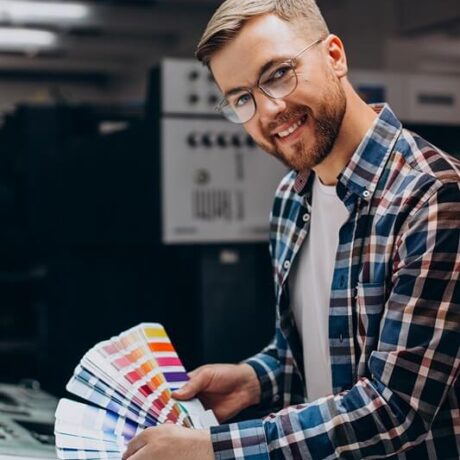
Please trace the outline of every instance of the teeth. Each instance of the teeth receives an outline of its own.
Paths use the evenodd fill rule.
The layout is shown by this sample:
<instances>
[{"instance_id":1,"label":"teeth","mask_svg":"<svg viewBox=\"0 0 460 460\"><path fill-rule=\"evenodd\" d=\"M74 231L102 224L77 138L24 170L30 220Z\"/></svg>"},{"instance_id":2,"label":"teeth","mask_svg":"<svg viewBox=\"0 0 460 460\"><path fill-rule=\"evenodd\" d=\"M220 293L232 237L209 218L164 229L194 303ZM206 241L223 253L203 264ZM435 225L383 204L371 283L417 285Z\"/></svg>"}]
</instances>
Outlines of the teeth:
<instances>
[{"instance_id":1,"label":"teeth","mask_svg":"<svg viewBox=\"0 0 460 460\"><path fill-rule=\"evenodd\" d=\"M299 127L300 127L304 120L304 117L297 122L290 126L290 127L283 131L280 131L278 134L279 137L282 138L286 137L291 134Z\"/></svg>"}]
</instances>

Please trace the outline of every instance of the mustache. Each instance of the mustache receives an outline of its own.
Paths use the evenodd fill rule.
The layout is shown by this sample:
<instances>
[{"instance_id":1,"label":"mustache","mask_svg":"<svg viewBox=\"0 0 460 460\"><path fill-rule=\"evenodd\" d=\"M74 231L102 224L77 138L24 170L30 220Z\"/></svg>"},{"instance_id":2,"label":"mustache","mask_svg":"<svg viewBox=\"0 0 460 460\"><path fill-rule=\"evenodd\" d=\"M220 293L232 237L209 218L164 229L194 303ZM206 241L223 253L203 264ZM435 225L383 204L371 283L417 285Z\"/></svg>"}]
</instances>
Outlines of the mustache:
<instances>
[{"instance_id":1,"label":"mustache","mask_svg":"<svg viewBox=\"0 0 460 460\"><path fill-rule=\"evenodd\" d=\"M269 123L266 127L266 133L270 133L281 125L296 119L301 118L306 115L311 117L311 112L309 108L305 107L297 107L287 112L281 113L277 118Z\"/></svg>"}]
</instances>

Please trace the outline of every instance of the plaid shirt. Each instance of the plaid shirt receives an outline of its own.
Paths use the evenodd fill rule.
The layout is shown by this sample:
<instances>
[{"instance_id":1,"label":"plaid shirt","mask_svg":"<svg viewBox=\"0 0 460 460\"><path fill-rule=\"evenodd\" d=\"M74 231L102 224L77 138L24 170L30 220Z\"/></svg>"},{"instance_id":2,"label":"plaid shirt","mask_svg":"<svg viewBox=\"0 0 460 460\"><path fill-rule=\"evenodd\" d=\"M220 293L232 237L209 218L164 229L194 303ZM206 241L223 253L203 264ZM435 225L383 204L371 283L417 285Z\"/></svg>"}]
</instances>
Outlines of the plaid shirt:
<instances>
[{"instance_id":1,"label":"plaid shirt","mask_svg":"<svg viewBox=\"0 0 460 460\"><path fill-rule=\"evenodd\" d=\"M331 292L329 322L329 338L334 394L310 403L306 403L302 349L290 308L287 278L293 261L308 233L313 174L289 173L282 181L276 193L271 219L271 252L273 260L277 303L277 326L274 342L259 354L248 360L261 381L262 403L280 410L261 420L252 420L211 428L215 459L367 459L388 458L401 460L460 459L460 352L460 237L460 163L416 135L404 129L388 106L375 107L379 116L338 178L337 193L349 211L349 220L341 227Z\"/></svg>"}]
</instances>

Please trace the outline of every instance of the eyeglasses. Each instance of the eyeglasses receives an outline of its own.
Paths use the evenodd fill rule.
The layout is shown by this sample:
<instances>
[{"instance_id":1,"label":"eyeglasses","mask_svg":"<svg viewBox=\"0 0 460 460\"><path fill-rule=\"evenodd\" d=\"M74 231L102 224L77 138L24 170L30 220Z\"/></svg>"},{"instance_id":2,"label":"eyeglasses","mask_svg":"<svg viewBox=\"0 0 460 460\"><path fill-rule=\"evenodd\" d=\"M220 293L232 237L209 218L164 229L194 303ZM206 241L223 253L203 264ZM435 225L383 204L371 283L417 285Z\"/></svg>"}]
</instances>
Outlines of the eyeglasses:
<instances>
[{"instance_id":1,"label":"eyeglasses","mask_svg":"<svg viewBox=\"0 0 460 460\"><path fill-rule=\"evenodd\" d=\"M299 57L308 50L322 42L325 39L318 39L303 49L293 57L284 62L276 64L262 74L257 83L253 88L246 88L233 91L219 102L216 107L216 111L220 112L230 121L234 123L240 124L248 122L256 113L256 102L253 93L254 88L258 88L263 94L272 99L280 99L288 96L295 90L298 84L298 77L295 68Z\"/></svg>"}]
</instances>

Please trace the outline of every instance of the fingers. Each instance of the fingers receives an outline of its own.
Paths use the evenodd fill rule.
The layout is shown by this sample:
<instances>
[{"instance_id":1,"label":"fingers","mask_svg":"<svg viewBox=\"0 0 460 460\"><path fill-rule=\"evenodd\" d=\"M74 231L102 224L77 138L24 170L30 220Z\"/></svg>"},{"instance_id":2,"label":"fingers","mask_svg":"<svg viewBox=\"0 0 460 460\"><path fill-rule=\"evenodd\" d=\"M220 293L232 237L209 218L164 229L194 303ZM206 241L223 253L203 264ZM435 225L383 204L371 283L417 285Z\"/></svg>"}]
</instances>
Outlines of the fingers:
<instances>
[{"instance_id":1,"label":"fingers","mask_svg":"<svg viewBox=\"0 0 460 460\"><path fill-rule=\"evenodd\" d=\"M194 370L187 373L190 379L191 379L204 368L204 366L200 366L202 367L199 367L195 369Z\"/></svg>"},{"instance_id":2,"label":"fingers","mask_svg":"<svg viewBox=\"0 0 460 460\"><path fill-rule=\"evenodd\" d=\"M205 389L208 385L212 377L212 373L211 369L207 366L203 366L189 373L190 380L180 389L172 393L172 397L179 400L187 400L192 398Z\"/></svg>"},{"instance_id":3,"label":"fingers","mask_svg":"<svg viewBox=\"0 0 460 460\"><path fill-rule=\"evenodd\" d=\"M146 436L145 434L148 429L142 432L134 438L128 443L127 449L123 455L121 460L126 460L146 445L147 441L145 438Z\"/></svg>"},{"instance_id":4,"label":"fingers","mask_svg":"<svg viewBox=\"0 0 460 460\"><path fill-rule=\"evenodd\" d=\"M148 450L146 445L145 445L129 456L129 460L150 460L148 456ZM123 457L123 460L126 458L124 457Z\"/></svg>"}]
</instances>

